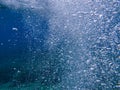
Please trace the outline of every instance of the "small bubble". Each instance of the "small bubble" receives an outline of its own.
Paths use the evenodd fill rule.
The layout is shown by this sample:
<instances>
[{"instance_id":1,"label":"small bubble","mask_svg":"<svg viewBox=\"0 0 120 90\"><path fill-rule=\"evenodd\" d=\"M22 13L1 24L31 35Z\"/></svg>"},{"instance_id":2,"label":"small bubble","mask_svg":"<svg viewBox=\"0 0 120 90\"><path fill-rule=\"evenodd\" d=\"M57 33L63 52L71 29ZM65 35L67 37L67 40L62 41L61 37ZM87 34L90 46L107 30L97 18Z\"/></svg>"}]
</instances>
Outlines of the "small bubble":
<instances>
[{"instance_id":1,"label":"small bubble","mask_svg":"<svg viewBox=\"0 0 120 90\"><path fill-rule=\"evenodd\" d=\"M105 83L101 83L102 87L103 86L107 85Z\"/></svg>"},{"instance_id":2,"label":"small bubble","mask_svg":"<svg viewBox=\"0 0 120 90\"><path fill-rule=\"evenodd\" d=\"M96 80L96 82L100 82L100 80Z\"/></svg>"},{"instance_id":3,"label":"small bubble","mask_svg":"<svg viewBox=\"0 0 120 90\"><path fill-rule=\"evenodd\" d=\"M8 42L12 41L10 40L9 38Z\"/></svg>"},{"instance_id":4,"label":"small bubble","mask_svg":"<svg viewBox=\"0 0 120 90\"><path fill-rule=\"evenodd\" d=\"M13 70L16 70L16 68L13 68Z\"/></svg>"},{"instance_id":5,"label":"small bubble","mask_svg":"<svg viewBox=\"0 0 120 90\"><path fill-rule=\"evenodd\" d=\"M17 73L21 73L20 69L19 71L18 69Z\"/></svg>"},{"instance_id":6,"label":"small bubble","mask_svg":"<svg viewBox=\"0 0 120 90\"><path fill-rule=\"evenodd\" d=\"M18 28L14 28L16 27L12 28L13 31L18 31Z\"/></svg>"},{"instance_id":7,"label":"small bubble","mask_svg":"<svg viewBox=\"0 0 120 90\"><path fill-rule=\"evenodd\" d=\"M94 70L94 68L90 68L90 70Z\"/></svg>"},{"instance_id":8,"label":"small bubble","mask_svg":"<svg viewBox=\"0 0 120 90\"><path fill-rule=\"evenodd\" d=\"M104 15L100 14L99 17L100 18Z\"/></svg>"},{"instance_id":9,"label":"small bubble","mask_svg":"<svg viewBox=\"0 0 120 90\"><path fill-rule=\"evenodd\" d=\"M120 44L117 45L118 50L120 50Z\"/></svg>"},{"instance_id":10,"label":"small bubble","mask_svg":"<svg viewBox=\"0 0 120 90\"><path fill-rule=\"evenodd\" d=\"M69 51L70 55L72 52L73 51Z\"/></svg>"},{"instance_id":11,"label":"small bubble","mask_svg":"<svg viewBox=\"0 0 120 90\"><path fill-rule=\"evenodd\" d=\"M1 46L3 46L3 43L0 43Z\"/></svg>"}]
</instances>

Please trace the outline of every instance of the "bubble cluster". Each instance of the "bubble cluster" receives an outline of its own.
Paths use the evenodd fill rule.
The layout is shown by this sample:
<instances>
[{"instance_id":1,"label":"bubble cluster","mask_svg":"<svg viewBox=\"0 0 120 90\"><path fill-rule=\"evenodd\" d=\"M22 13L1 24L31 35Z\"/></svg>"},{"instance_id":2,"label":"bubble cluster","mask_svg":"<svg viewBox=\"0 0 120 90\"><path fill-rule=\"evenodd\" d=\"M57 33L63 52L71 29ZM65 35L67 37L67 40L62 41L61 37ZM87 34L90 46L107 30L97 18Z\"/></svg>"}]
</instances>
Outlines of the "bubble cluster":
<instances>
[{"instance_id":1,"label":"bubble cluster","mask_svg":"<svg viewBox=\"0 0 120 90\"><path fill-rule=\"evenodd\" d=\"M56 90L60 89L61 90L109 90L118 89L118 85L120 77L120 19L120 1L118 0L60 0L50 0L46 1L40 0L8 0L4 1L2 0L3 4L9 5L18 8L24 8L23 19L24 23L24 27L28 29L25 35L29 43L28 47L29 49L29 54L27 59L29 59L28 64L28 70L30 70L30 74L35 75L35 80L40 81L44 85L53 84L57 83L58 84L52 87ZM12 28L13 31L17 31L17 28Z\"/></svg>"}]
</instances>

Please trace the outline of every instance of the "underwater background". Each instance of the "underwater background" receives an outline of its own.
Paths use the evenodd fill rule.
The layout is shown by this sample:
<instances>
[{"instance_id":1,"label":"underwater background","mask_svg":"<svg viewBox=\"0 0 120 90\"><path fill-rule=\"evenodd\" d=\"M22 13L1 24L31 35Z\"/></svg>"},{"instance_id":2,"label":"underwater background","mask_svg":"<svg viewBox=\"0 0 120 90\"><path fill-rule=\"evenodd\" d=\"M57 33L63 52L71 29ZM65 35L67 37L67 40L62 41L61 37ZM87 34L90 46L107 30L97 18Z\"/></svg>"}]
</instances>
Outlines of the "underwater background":
<instances>
[{"instance_id":1,"label":"underwater background","mask_svg":"<svg viewBox=\"0 0 120 90\"><path fill-rule=\"evenodd\" d=\"M120 0L58 0L5 0L0 0L0 90L119 90L120 88Z\"/></svg>"}]
</instances>

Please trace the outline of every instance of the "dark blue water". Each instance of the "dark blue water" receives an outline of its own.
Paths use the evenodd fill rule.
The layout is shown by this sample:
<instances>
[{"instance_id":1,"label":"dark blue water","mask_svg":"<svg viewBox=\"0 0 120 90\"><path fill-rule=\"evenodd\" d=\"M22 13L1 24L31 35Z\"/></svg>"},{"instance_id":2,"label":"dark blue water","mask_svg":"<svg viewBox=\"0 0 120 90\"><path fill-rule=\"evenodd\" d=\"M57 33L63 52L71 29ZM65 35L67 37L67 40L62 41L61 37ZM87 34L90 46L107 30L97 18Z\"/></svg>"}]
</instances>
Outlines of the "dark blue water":
<instances>
[{"instance_id":1,"label":"dark blue water","mask_svg":"<svg viewBox=\"0 0 120 90\"><path fill-rule=\"evenodd\" d=\"M19 58L22 52L23 53L25 51L27 44L24 36L25 30L23 27L23 25L21 19L22 17L20 13L18 14L19 13L15 11L8 8L3 8L1 9L0 7L0 44L1 42L0 49L0 74L1 72L0 77L0 81L8 81L9 79L9 74L7 73L11 73L11 71L10 67L12 63L12 61L10 61L10 58L15 57L15 58ZM18 31L14 31L13 28L14 27L19 29ZM5 76L7 77L4 77Z\"/></svg>"},{"instance_id":2,"label":"dark blue water","mask_svg":"<svg viewBox=\"0 0 120 90\"><path fill-rule=\"evenodd\" d=\"M19 54L20 54L24 51L27 46L27 42L25 38L25 34L26 30L24 27L21 18L22 20L22 16L20 12L21 11L12 10L8 8L3 8L5 9L0 9L0 44L1 42L0 49L0 57L8 57L12 55ZM17 30L13 30L13 28L17 28L19 30L15 31Z\"/></svg>"},{"instance_id":3,"label":"dark blue water","mask_svg":"<svg viewBox=\"0 0 120 90\"><path fill-rule=\"evenodd\" d=\"M32 27L28 25L26 28L23 19L23 14L25 11L29 12L29 16L30 14L33 18L37 16L35 16L28 10L17 10L5 7L4 8L0 8L0 82L7 82L13 78L13 74L15 74L17 70L16 71L12 70L15 68L19 70L21 67L23 68L22 64L24 67L28 67L24 65L27 63L32 61L27 58L30 56L26 56L31 52L32 52L36 51L36 47L40 46L39 47L39 53L42 53L47 52L47 47L44 46L45 39L47 31L48 31L48 27L47 22L48 21L44 16L40 16L36 19L41 19L39 20L39 26L36 28L42 32L38 34L40 35L35 36L37 37L32 36L33 31L31 29ZM34 40L34 38L39 38L39 39L41 42ZM29 51L30 48L33 51ZM38 24L38 23L34 23L37 24ZM27 34L27 38L26 36Z\"/></svg>"}]
</instances>

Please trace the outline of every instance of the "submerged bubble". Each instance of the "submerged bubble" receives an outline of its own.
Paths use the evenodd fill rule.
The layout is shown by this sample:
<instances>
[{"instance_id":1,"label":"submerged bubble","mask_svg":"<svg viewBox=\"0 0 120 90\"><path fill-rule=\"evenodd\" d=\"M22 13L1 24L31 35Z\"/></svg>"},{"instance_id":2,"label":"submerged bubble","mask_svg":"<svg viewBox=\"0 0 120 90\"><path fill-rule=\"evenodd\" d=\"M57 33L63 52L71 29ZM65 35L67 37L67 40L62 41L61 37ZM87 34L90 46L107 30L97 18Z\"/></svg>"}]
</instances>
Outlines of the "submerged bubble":
<instances>
[{"instance_id":1,"label":"submerged bubble","mask_svg":"<svg viewBox=\"0 0 120 90\"><path fill-rule=\"evenodd\" d=\"M18 31L18 28L13 27L12 30L14 31Z\"/></svg>"}]
</instances>

